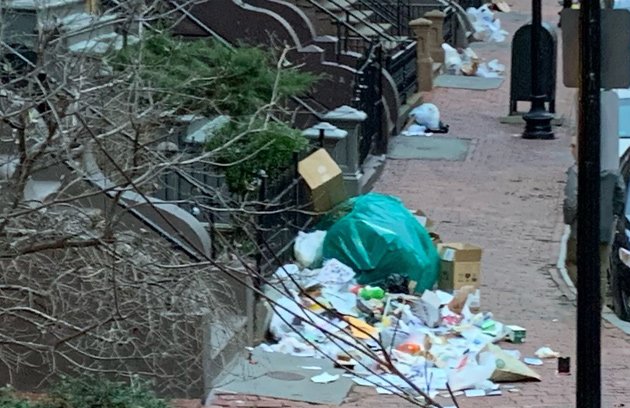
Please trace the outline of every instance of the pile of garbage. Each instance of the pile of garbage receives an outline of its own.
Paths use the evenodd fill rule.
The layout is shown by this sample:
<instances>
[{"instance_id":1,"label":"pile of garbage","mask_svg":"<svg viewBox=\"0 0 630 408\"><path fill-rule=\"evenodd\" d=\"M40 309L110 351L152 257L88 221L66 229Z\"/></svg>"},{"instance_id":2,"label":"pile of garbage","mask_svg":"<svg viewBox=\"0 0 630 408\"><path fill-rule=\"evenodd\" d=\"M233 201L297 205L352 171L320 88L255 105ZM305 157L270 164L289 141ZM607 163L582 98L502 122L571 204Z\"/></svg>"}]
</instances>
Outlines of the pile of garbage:
<instances>
[{"instance_id":1,"label":"pile of garbage","mask_svg":"<svg viewBox=\"0 0 630 408\"><path fill-rule=\"evenodd\" d=\"M423 103L410 111L409 116L411 123L400 134L404 136L431 136L435 133L439 133L444 134L449 132L449 125L443 123L440 119L440 113L439 109L435 104L429 103Z\"/></svg>"},{"instance_id":2,"label":"pile of garbage","mask_svg":"<svg viewBox=\"0 0 630 408\"><path fill-rule=\"evenodd\" d=\"M496 17L489 4L485 4L478 8L473 7L466 9L466 13L474 28L473 38L479 41L501 43L507 38L508 32L502 29L501 28L501 21Z\"/></svg>"},{"instance_id":3,"label":"pile of garbage","mask_svg":"<svg viewBox=\"0 0 630 408\"><path fill-rule=\"evenodd\" d=\"M296 263L279 268L264 289L274 312L268 329L275 342L259 345L262 351L333 360L358 385L375 387L379 394L419 395L419 391L431 397L449 395L448 390L469 396L500 395L502 391L498 383L541 379L523 360L518 351L500 348L497 344L506 341L519 344L525 340L526 329L497 321L490 312L481 311L478 282L450 291L435 289L442 263L457 260L456 248L441 247L439 236L429 233L426 215L419 213L413 214L396 198L378 194L369 194L349 200L347 205L320 225L321 230L299 234L295 246ZM335 382L340 377L323 372L310 378L315 383ZM541 350L541 357L558 357L552 350ZM539 365L539 359L525 359L531 365Z\"/></svg>"},{"instance_id":4,"label":"pile of garbage","mask_svg":"<svg viewBox=\"0 0 630 408\"><path fill-rule=\"evenodd\" d=\"M445 53L445 68L447 74L452 75L477 76L487 78L498 78L502 77L505 71L505 65L499 63L497 59L492 60L486 63L470 48L464 49L456 49L448 44L444 43L442 47Z\"/></svg>"}]
</instances>

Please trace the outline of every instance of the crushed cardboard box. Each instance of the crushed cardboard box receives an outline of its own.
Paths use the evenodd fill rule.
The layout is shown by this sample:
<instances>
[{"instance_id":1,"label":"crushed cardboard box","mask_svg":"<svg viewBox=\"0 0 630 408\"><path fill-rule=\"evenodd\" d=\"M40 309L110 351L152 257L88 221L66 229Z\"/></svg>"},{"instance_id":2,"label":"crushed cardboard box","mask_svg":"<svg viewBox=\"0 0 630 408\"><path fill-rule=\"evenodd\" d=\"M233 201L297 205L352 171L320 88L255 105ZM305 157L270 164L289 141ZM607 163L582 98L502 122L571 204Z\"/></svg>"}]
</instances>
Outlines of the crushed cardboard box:
<instances>
[{"instance_id":1,"label":"crushed cardboard box","mask_svg":"<svg viewBox=\"0 0 630 408\"><path fill-rule=\"evenodd\" d=\"M493 354L496 360L496 368L490 379L496 382L510 382L529 381L540 381L541 379L540 375L534 371L521 361L513 356L507 353L499 347L493 344L486 345L486 350Z\"/></svg>"}]
</instances>

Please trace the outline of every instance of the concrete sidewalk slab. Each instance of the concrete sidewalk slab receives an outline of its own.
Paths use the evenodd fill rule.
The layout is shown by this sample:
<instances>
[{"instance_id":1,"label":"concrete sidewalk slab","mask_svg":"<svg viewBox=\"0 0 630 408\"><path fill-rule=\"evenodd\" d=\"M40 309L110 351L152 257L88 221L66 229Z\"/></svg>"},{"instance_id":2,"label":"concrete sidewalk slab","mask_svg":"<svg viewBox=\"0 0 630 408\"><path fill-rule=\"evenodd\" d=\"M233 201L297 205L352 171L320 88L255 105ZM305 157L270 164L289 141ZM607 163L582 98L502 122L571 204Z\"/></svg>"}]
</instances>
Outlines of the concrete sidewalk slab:
<instances>
[{"instance_id":1,"label":"concrete sidewalk slab","mask_svg":"<svg viewBox=\"0 0 630 408\"><path fill-rule=\"evenodd\" d=\"M409 159L460 161L466 159L470 145L471 140L448 137L443 137L440 135L435 135L430 137L422 136L396 136L390 143L390 151L387 156L390 159Z\"/></svg>"}]
</instances>

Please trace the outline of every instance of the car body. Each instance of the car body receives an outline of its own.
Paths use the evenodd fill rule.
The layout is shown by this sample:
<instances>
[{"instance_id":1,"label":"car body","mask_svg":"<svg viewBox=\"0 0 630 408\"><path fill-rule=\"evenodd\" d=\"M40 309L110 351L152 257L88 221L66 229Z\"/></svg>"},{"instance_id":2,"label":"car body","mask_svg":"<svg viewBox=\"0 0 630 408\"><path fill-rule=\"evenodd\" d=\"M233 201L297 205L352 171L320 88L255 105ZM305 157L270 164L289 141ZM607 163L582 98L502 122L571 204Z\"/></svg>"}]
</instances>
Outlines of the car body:
<instances>
[{"instance_id":1,"label":"car body","mask_svg":"<svg viewBox=\"0 0 630 408\"><path fill-rule=\"evenodd\" d=\"M619 253L619 248L624 248L630 250L630 201L627 197L627 193L630 189L630 147L630 138L620 138L620 147L627 144L622 152L619 170L625 181L626 185L626 201L624 215L621 219L618 219L615 228L615 234L612 246L610 263L609 280L614 312L621 320L630 321L630 266L626 265L621 259Z\"/></svg>"}]
</instances>

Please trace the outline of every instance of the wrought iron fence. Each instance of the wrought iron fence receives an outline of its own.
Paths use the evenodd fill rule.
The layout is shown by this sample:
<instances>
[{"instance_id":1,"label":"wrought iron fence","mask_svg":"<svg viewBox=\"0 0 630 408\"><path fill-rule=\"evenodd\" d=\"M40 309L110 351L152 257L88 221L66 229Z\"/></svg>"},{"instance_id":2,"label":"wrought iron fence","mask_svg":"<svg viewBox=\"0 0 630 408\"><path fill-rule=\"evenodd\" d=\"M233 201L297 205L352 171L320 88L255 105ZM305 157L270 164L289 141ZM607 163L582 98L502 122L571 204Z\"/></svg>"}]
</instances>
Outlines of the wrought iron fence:
<instances>
[{"instance_id":1,"label":"wrought iron fence","mask_svg":"<svg viewBox=\"0 0 630 408\"><path fill-rule=\"evenodd\" d=\"M407 98L417 91L417 52L417 46L415 41L410 43L404 48L386 59L386 69L392 76L397 88L402 103L406 102Z\"/></svg>"},{"instance_id":2,"label":"wrought iron fence","mask_svg":"<svg viewBox=\"0 0 630 408\"><path fill-rule=\"evenodd\" d=\"M310 196L298 171L298 162L314 150L309 148L306 152L295 153L289 166L277 176L272 179L262 174L258 175L258 194L244 202L230 193L220 170L208 163L200 162L183 168L171 169L160 177L158 190L152 195L158 198L174 202L192 213L202 222L207 223L213 246L213 257L216 253L218 244L217 225L223 224L232 226L241 231L250 230L255 240L255 246L251 253L255 260L259 272L265 274L272 272L278 267L278 261L286 262L292 255L291 249L298 232L308 227L313 219ZM247 212L245 216L230 216L231 207L236 207ZM187 154L193 156L201 153L200 147L188 145Z\"/></svg>"},{"instance_id":3,"label":"wrought iron fence","mask_svg":"<svg viewBox=\"0 0 630 408\"><path fill-rule=\"evenodd\" d=\"M359 4L373 13L372 17L373 21L380 23L388 23L393 25L393 31L399 36L407 36L412 34L408 24L410 15L410 10L409 6L411 0L359 0Z\"/></svg>"},{"instance_id":4,"label":"wrought iron fence","mask_svg":"<svg viewBox=\"0 0 630 408\"><path fill-rule=\"evenodd\" d=\"M295 153L291 164L280 176L273 179L262 177L259 192L259 197L257 229L257 245L259 249L257 256L257 268L261 274L269 274L293 257L292 249L298 232L307 229L313 222L314 218L312 210L310 195L298 171L298 162L314 150L310 149L304 152Z\"/></svg>"},{"instance_id":5,"label":"wrought iron fence","mask_svg":"<svg viewBox=\"0 0 630 408\"><path fill-rule=\"evenodd\" d=\"M370 51L365 57L361 66L357 74L357 84L354 102L356 108L363 111L367 114L367 118L362 125L359 143L359 161L362 165L372 150L378 153L385 153L387 149L387 135L383 128L383 113L382 90L383 73L382 72L383 65L382 44L375 44Z\"/></svg>"}]
</instances>

